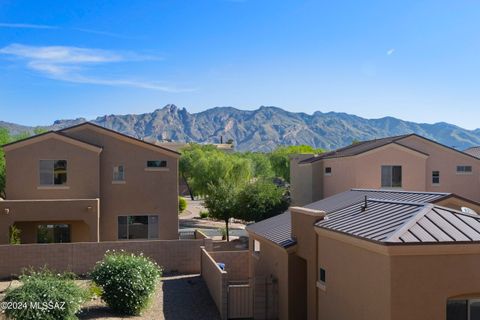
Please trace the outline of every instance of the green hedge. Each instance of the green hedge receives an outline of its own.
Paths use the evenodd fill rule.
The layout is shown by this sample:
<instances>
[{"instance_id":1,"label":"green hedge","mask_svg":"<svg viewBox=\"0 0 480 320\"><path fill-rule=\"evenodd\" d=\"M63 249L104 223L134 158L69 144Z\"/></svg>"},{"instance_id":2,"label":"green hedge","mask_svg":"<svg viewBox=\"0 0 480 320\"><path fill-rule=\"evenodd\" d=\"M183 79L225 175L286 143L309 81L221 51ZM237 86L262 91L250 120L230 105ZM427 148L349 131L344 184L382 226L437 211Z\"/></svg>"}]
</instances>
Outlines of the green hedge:
<instances>
[{"instance_id":1,"label":"green hedge","mask_svg":"<svg viewBox=\"0 0 480 320\"><path fill-rule=\"evenodd\" d=\"M46 269L36 272L31 270L23 274L20 278L22 285L16 288L8 290L4 299L4 305L5 313L8 319L25 320L54 320L63 319L67 320L78 319L75 314L80 311L82 304L90 298L88 290L80 288L74 281L74 275L66 273L62 274L56 274Z\"/></svg>"},{"instance_id":2,"label":"green hedge","mask_svg":"<svg viewBox=\"0 0 480 320\"><path fill-rule=\"evenodd\" d=\"M162 271L160 267L154 262L141 254L137 255L125 252L107 252L103 260L97 263L91 275L93 281L103 289L102 298L113 310L125 315L139 315L143 310L147 308L155 292L157 283Z\"/></svg>"}]
</instances>

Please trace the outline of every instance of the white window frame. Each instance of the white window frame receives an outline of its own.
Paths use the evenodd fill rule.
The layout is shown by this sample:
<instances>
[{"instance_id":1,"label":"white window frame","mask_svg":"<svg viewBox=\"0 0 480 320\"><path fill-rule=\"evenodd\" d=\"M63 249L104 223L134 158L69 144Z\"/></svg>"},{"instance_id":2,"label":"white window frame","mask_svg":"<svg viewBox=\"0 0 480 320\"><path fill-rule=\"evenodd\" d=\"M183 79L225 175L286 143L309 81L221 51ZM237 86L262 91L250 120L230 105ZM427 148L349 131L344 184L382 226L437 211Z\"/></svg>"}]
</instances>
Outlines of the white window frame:
<instances>
[{"instance_id":1,"label":"white window frame","mask_svg":"<svg viewBox=\"0 0 480 320\"><path fill-rule=\"evenodd\" d=\"M472 175L473 173L473 166L469 165L457 165L456 168L456 174L459 175ZM466 171L467 168L470 168L470 171ZM463 168L463 170L458 170L461 168Z\"/></svg>"},{"instance_id":2,"label":"white window frame","mask_svg":"<svg viewBox=\"0 0 480 320\"><path fill-rule=\"evenodd\" d=\"M69 160L64 158L65 159L39 159L38 162L38 182L37 189L69 189L68 182L69 181L68 176L69 176L68 172L69 164L68 166ZM41 173L42 175L41 168L41 162L44 161L52 161L54 165L56 160L57 161L65 161L66 163L66 180L64 184L55 184L54 178L55 176L55 165L53 166L52 177L52 183L50 184L42 184Z\"/></svg>"},{"instance_id":3,"label":"white window frame","mask_svg":"<svg viewBox=\"0 0 480 320\"><path fill-rule=\"evenodd\" d=\"M324 169L324 175L327 176L331 176L333 172L333 171L332 167L326 167ZM327 168L331 169L330 170L330 172L325 171L327 170Z\"/></svg>"},{"instance_id":4,"label":"white window frame","mask_svg":"<svg viewBox=\"0 0 480 320\"><path fill-rule=\"evenodd\" d=\"M399 189L403 188L403 166L401 165L381 165L381 169L380 182L381 188L394 189ZM401 172L400 179L400 186L393 186L393 168L396 167L400 167ZM390 169L390 186L384 186L383 183L383 169L387 167L391 168Z\"/></svg>"},{"instance_id":5,"label":"white window frame","mask_svg":"<svg viewBox=\"0 0 480 320\"><path fill-rule=\"evenodd\" d=\"M123 184L126 182L125 175L125 166L122 164L121 164L114 166L113 169L112 183L115 184ZM121 177L115 175L120 174L120 170L117 170L121 167L122 169L121 174L122 172L121 179L118 179Z\"/></svg>"}]
</instances>

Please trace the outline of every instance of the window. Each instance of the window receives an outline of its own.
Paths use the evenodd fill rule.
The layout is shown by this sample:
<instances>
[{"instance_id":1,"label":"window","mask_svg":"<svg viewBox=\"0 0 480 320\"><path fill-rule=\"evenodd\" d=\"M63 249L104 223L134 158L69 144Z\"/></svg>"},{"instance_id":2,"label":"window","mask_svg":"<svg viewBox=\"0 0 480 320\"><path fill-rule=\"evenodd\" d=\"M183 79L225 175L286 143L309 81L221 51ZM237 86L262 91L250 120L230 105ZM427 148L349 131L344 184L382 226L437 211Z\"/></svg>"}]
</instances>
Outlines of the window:
<instances>
[{"instance_id":1,"label":"window","mask_svg":"<svg viewBox=\"0 0 480 320\"><path fill-rule=\"evenodd\" d=\"M254 240L254 252L255 254L259 254L261 249L261 245L259 241L258 240Z\"/></svg>"},{"instance_id":2,"label":"window","mask_svg":"<svg viewBox=\"0 0 480 320\"><path fill-rule=\"evenodd\" d=\"M440 184L440 172L438 171L432 171L432 184Z\"/></svg>"},{"instance_id":3,"label":"window","mask_svg":"<svg viewBox=\"0 0 480 320\"><path fill-rule=\"evenodd\" d=\"M332 168L330 167L326 167L325 170L325 175L327 175L327 176L332 174Z\"/></svg>"},{"instance_id":4,"label":"window","mask_svg":"<svg viewBox=\"0 0 480 320\"><path fill-rule=\"evenodd\" d=\"M457 174L468 174L472 173L472 166L459 165L456 170L457 172Z\"/></svg>"},{"instance_id":5,"label":"window","mask_svg":"<svg viewBox=\"0 0 480 320\"><path fill-rule=\"evenodd\" d=\"M147 162L147 168L166 168L167 166L167 161L165 160L150 160L148 161Z\"/></svg>"},{"instance_id":6,"label":"window","mask_svg":"<svg viewBox=\"0 0 480 320\"><path fill-rule=\"evenodd\" d=\"M62 185L66 184L67 180L67 160L40 160L39 166L40 170L40 185Z\"/></svg>"},{"instance_id":7,"label":"window","mask_svg":"<svg viewBox=\"0 0 480 320\"><path fill-rule=\"evenodd\" d=\"M321 268L320 267L319 277L319 281L323 283L326 283L326 273L325 269Z\"/></svg>"},{"instance_id":8,"label":"window","mask_svg":"<svg viewBox=\"0 0 480 320\"><path fill-rule=\"evenodd\" d=\"M391 188L398 188L402 187L402 167L400 166L382 166L381 169L381 185L382 187Z\"/></svg>"},{"instance_id":9,"label":"window","mask_svg":"<svg viewBox=\"0 0 480 320\"><path fill-rule=\"evenodd\" d=\"M66 243L70 242L70 226L66 224L44 224L38 225L37 232L37 243Z\"/></svg>"},{"instance_id":10,"label":"window","mask_svg":"<svg viewBox=\"0 0 480 320\"><path fill-rule=\"evenodd\" d=\"M118 239L158 239L158 215L143 215L141 216L118 216Z\"/></svg>"},{"instance_id":11,"label":"window","mask_svg":"<svg viewBox=\"0 0 480 320\"><path fill-rule=\"evenodd\" d=\"M123 164L118 166L114 166L113 171L113 181L125 181L125 173Z\"/></svg>"},{"instance_id":12,"label":"window","mask_svg":"<svg viewBox=\"0 0 480 320\"><path fill-rule=\"evenodd\" d=\"M480 319L480 300L476 299L467 300L447 300L447 320L473 320Z\"/></svg>"}]
</instances>

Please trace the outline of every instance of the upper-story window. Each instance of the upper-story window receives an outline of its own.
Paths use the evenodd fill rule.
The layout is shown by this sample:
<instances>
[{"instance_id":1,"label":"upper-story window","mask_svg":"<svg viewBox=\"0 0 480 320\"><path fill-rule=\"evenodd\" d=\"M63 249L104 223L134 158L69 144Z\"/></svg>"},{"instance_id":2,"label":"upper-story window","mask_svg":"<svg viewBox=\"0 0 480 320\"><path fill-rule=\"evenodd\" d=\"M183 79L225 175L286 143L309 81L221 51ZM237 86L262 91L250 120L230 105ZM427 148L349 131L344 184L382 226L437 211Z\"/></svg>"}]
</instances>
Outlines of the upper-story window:
<instances>
[{"instance_id":1,"label":"upper-story window","mask_svg":"<svg viewBox=\"0 0 480 320\"><path fill-rule=\"evenodd\" d=\"M48 186L49 185L63 185L67 183L67 160L40 160L39 164L40 172L40 185Z\"/></svg>"},{"instance_id":2,"label":"upper-story window","mask_svg":"<svg viewBox=\"0 0 480 320\"><path fill-rule=\"evenodd\" d=\"M471 174L472 172L472 166L463 165L459 165L458 167L457 165L456 172L459 174Z\"/></svg>"},{"instance_id":3,"label":"upper-story window","mask_svg":"<svg viewBox=\"0 0 480 320\"><path fill-rule=\"evenodd\" d=\"M113 166L113 181L125 181L125 172L124 167L123 165Z\"/></svg>"},{"instance_id":4,"label":"upper-story window","mask_svg":"<svg viewBox=\"0 0 480 320\"><path fill-rule=\"evenodd\" d=\"M432 184L436 185L440 184L440 172L438 171L432 171Z\"/></svg>"},{"instance_id":5,"label":"upper-story window","mask_svg":"<svg viewBox=\"0 0 480 320\"><path fill-rule=\"evenodd\" d=\"M332 174L332 168L330 167L325 167L325 175L328 176Z\"/></svg>"},{"instance_id":6,"label":"upper-story window","mask_svg":"<svg viewBox=\"0 0 480 320\"><path fill-rule=\"evenodd\" d=\"M148 161L147 162L147 168L166 168L167 166L167 161L165 160L150 160Z\"/></svg>"},{"instance_id":7,"label":"upper-story window","mask_svg":"<svg viewBox=\"0 0 480 320\"><path fill-rule=\"evenodd\" d=\"M391 188L398 188L402 187L402 167L400 166L382 166L381 169L381 185L382 187Z\"/></svg>"}]
</instances>

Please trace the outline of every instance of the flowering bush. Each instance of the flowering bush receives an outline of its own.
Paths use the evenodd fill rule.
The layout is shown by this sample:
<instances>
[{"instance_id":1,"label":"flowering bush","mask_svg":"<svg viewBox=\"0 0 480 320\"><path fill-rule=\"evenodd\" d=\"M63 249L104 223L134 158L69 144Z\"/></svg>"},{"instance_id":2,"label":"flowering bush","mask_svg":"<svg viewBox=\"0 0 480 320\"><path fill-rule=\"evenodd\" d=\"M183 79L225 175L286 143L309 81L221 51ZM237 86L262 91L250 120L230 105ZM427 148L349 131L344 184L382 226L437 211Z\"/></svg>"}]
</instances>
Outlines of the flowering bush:
<instances>
[{"instance_id":1,"label":"flowering bush","mask_svg":"<svg viewBox=\"0 0 480 320\"><path fill-rule=\"evenodd\" d=\"M160 267L154 262L141 254L139 255L123 252L107 252L103 260L97 263L91 275L93 281L103 289L102 298L110 307L121 314L130 315L138 315L143 310L147 308L155 291L156 285L162 271Z\"/></svg>"},{"instance_id":2,"label":"flowering bush","mask_svg":"<svg viewBox=\"0 0 480 320\"><path fill-rule=\"evenodd\" d=\"M56 274L46 269L36 272L31 270L23 274L20 278L22 285L14 289L8 290L4 299L2 306L8 319L25 320L35 319L37 320L78 319L75 315L81 308L82 305L89 297L88 291L79 287L74 281L74 275L68 273L60 274Z\"/></svg>"}]
</instances>

